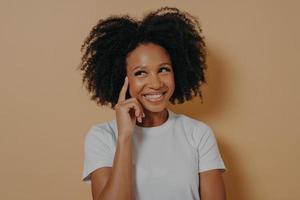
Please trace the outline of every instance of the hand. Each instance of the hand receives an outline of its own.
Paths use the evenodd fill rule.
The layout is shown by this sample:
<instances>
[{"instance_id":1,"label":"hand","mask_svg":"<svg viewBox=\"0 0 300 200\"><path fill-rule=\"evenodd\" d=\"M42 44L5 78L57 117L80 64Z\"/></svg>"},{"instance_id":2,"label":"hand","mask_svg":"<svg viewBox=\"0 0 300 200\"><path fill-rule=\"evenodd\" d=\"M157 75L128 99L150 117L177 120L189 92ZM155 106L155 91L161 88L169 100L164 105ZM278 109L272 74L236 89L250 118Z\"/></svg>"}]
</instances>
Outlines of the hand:
<instances>
[{"instance_id":1,"label":"hand","mask_svg":"<svg viewBox=\"0 0 300 200\"><path fill-rule=\"evenodd\" d=\"M131 135L133 131L133 128L136 123L136 120L141 123L142 121L142 117L145 117L142 107L136 98L130 98L126 100L126 91L127 93L129 83L128 82L128 78L126 75L125 81L121 90L119 94L118 102L115 107L116 112L116 116L118 132L119 136L123 134L126 134Z\"/></svg>"}]
</instances>

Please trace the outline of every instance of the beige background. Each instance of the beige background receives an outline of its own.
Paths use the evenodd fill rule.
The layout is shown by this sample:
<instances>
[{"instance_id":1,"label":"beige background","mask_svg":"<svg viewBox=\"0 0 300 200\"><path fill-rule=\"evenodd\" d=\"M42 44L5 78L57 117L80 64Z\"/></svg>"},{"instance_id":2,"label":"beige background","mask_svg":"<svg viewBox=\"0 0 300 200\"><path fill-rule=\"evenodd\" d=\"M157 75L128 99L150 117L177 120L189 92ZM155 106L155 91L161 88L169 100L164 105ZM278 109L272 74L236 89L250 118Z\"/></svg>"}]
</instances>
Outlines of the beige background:
<instances>
[{"instance_id":1,"label":"beige background","mask_svg":"<svg viewBox=\"0 0 300 200\"><path fill-rule=\"evenodd\" d=\"M48 200L59 199L91 199L90 185L81 182L83 159L83 142L85 134L92 124L113 119L114 115L112 110L98 106L90 100L88 95L81 83L81 77L76 68L80 60L80 46L90 30L100 17L106 17L112 14L123 14L127 13L140 17L146 12L164 5L176 6L199 17L206 39L209 52L208 61L208 84L204 89L204 105L198 99L186 104L172 107L174 111L186 114L209 124L215 132L223 158L228 170L224 175L229 200L300 200L299 179L300 155L299 142L300 138L299 123L300 116L299 107L300 42L299 11L300 4L296 1L251 0L245 1L171 1L128 1L124 2L112 1L56 0L6 1L0 0L0 64L1 68L0 79L0 121L0 160L0 199L14 200L19 199L25 200L40 199Z\"/></svg>"}]
</instances>

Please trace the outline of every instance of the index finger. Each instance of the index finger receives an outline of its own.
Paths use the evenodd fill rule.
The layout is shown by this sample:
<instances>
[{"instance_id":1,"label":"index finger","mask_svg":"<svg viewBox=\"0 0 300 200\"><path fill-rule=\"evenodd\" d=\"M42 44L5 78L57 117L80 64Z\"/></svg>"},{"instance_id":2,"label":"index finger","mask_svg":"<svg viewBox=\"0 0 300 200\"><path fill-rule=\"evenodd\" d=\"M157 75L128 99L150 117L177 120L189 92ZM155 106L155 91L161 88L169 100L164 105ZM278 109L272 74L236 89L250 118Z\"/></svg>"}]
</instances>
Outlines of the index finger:
<instances>
[{"instance_id":1,"label":"index finger","mask_svg":"<svg viewBox=\"0 0 300 200\"><path fill-rule=\"evenodd\" d=\"M121 90L119 94L118 102L125 101L126 99L126 94L128 87L128 78L126 75L124 83Z\"/></svg>"}]
</instances>

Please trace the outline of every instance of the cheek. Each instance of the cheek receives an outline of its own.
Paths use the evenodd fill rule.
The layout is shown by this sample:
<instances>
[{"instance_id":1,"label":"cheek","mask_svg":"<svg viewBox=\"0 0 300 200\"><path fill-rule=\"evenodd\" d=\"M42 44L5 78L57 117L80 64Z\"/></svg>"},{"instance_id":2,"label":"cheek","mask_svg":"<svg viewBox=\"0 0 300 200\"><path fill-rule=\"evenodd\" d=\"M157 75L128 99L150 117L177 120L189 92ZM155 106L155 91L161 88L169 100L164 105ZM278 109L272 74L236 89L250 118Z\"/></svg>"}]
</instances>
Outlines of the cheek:
<instances>
[{"instance_id":1,"label":"cheek","mask_svg":"<svg viewBox=\"0 0 300 200\"><path fill-rule=\"evenodd\" d=\"M173 89L174 91L175 85L175 78L172 74L171 76L169 76L166 83L168 86L168 87Z\"/></svg>"},{"instance_id":2,"label":"cheek","mask_svg":"<svg viewBox=\"0 0 300 200\"><path fill-rule=\"evenodd\" d=\"M173 95L173 94L175 90L175 77L171 77L167 80L169 81L166 83L168 86L170 94L169 93L170 97Z\"/></svg>"},{"instance_id":3,"label":"cheek","mask_svg":"<svg viewBox=\"0 0 300 200\"><path fill-rule=\"evenodd\" d=\"M144 83L140 81L135 78L132 78L132 77L128 79L129 81L129 92L131 96L132 97L136 97L141 90L142 90L143 86Z\"/></svg>"}]
</instances>

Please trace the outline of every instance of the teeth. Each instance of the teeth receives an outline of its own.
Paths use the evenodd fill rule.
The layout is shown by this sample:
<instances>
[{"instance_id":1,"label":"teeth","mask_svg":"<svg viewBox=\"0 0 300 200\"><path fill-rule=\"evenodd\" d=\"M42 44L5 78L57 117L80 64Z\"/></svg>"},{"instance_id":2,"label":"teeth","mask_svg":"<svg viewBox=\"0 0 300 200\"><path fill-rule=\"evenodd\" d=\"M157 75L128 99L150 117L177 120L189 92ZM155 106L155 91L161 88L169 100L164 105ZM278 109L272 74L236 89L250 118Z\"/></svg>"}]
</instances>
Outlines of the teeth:
<instances>
[{"instance_id":1,"label":"teeth","mask_svg":"<svg viewBox=\"0 0 300 200\"><path fill-rule=\"evenodd\" d=\"M158 93L160 94L145 95L143 95L147 98L145 99L154 100L160 98L162 95L162 93Z\"/></svg>"}]
</instances>

